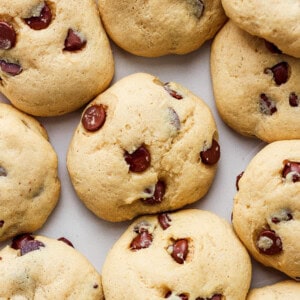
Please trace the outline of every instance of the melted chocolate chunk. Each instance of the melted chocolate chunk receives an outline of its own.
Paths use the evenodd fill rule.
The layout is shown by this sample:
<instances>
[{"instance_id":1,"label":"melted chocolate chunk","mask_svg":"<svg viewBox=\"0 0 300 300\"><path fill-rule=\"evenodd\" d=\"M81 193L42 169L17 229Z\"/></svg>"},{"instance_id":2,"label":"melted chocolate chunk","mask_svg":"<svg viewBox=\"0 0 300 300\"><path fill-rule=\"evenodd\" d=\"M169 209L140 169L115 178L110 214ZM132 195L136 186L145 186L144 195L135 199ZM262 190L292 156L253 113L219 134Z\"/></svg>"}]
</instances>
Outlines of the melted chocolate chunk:
<instances>
[{"instance_id":1,"label":"melted chocolate chunk","mask_svg":"<svg viewBox=\"0 0 300 300\"><path fill-rule=\"evenodd\" d=\"M200 152L200 156L203 163L207 165L213 165L217 163L220 158L220 147L217 141L213 139L211 147Z\"/></svg>"},{"instance_id":2,"label":"melted chocolate chunk","mask_svg":"<svg viewBox=\"0 0 300 300\"><path fill-rule=\"evenodd\" d=\"M50 8L47 4L45 2L43 6L38 6L35 8L35 12L33 16L24 19L25 22L31 29L36 30L41 30L47 28L51 22L52 18L52 13ZM40 13L37 15L35 14Z\"/></svg>"},{"instance_id":3,"label":"melted chocolate chunk","mask_svg":"<svg viewBox=\"0 0 300 300\"><path fill-rule=\"evenodd\" d=\"M100 104L101 105L93 105L87 108L84 113L82 117L82 124L84 128L88 131L96 131L100 129L104 124L106 119L106 112L104 106Z\"/></svg>"}]
</instances>

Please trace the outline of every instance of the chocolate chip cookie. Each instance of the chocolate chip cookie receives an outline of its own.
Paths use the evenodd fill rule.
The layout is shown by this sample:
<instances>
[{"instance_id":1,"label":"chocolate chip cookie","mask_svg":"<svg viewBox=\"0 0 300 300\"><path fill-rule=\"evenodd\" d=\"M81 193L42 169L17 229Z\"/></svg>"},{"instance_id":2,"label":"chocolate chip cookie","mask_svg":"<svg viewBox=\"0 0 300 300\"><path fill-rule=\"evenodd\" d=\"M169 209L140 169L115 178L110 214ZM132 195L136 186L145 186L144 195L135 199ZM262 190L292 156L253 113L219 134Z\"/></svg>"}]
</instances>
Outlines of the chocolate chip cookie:
<instances>
[{"instance_id":1,"label":"chocolate chip cookie","mask_svg":"<svg viewBox=\"0 0 300 300\"><path fill-rule=\"evenodd\" d=\"M101 218L112 221L119 221L131 219L137 215L177 209L189 203L194 202L204 196L212 183L220 156L220 150L216 125L212 114L208 106L199 98L182 86L174 82L164 83L160 82L158 78L144 73L137 73L122 79L92 101L84 111L79 125L76 130L70 145L67 157L67 165L73 185L79 197L91 211Z\"/></svg>"},{"instance_id":2,"label":"chocolate chip cookie","mask_svg":"<svg viewBox=\"0 0 300 300\"><path fill-rule=\"evenodd\" d=\"M211 56L211 73L216 104L219 112L224 121L237 132L247 136L254 136L267 142L286 139L300 139L300 88L299 84L300 72L300 60L287 55L281 54L275 46L264 40L251 35L240 29L230 21L220 31L213 42Z\"/></svg>"},{"instance_id":3,"label":"chocolate chip cookie","mask_svg":"<svg viewBox=\"0 0 300 300\"><path fill-rule=\"evenodd\" d=\"M288 141L280 141L274 142L268 145L253 158L242 175L238 177L237 186L238 190L234 198L233 219L233 225L237 234L253 256L261 263L279 270L285 273L296 280L300 280L300 204L299 200L300 188L300 140L290 140Z\"/></svg>"},{"instance_id":4,"label":"chocolate chip cookie","mask_svg":"<svg viewBox=\"0 0 300 300\"><path fill-rule=\"evenodd\" d=\"M195 50L201 46L206 41L212 38L217 31L226 21L226 17L220 0L209 1L205 0L201 0L175 1L171 0L159 1L125 0L119 1L103 0L99 0L100 14L107 32L117 45L129 52L137 55L149 57L156 57L169 54L185 54Z\"/></svg>"},{"instance_id":5,"label":"chocolate chip cookie","mask_svg":"<svg viewBox=\"0 0 300 300\"><path fill-rule=\"evenodd\" d=\"M295 282L290 280L291 281L286 280L275 284L251 290L247 298L247 300L285 300L283 299L292 300L298 300L300 295L300 283Z\"/></svg>"},{"instance_id":6,"label":"chocolate chip cookie","mask_svg":"<svg viewBox=\"0 0 300 300\"><path fill-rule=\"evenodd\" d=\"M240 27L253 35L261 37L274 44L282 51L287 54L300 58L300 27L299 23L300 9L299 1L291 0L292 1L280 0L275 1L267 0L262 1L258 0L249 0L245 1L239 0L222 0L222 3L227 15Z\"/></svg>"},{"instance_id":7,"label":"chocolate chip cookie","mask_svg":"<svg viewBox=\"0 0 300 300\"><path fill-rule=\"evenodd\" d=\"M0 251L0 275L1 279L0 292L0 299L79 299L77 300L86 299L104 300L103 296L101 278L95 269L88 261L85 257L73 248L71 242L64 238L57 240L48 238L41 236L34 236L25 234L14 238L11 244Z\"/></svg>"},{"instance_id":8,"label":"chocolate chip cookie","mask_svg":"<svg viewBox=\"0 0 300 300\"><path fill-rule=\"evenodd\" d=\"M15 235L25 232L31 232L40 228L44 223L54 208L58 200L60 191L60 182L58 178L57 167L57 156L49 142L46 130L34 119L6 104L0 103L0 191L0 242Z\"/></svg>"},{"instance_id":9,"label":"chocolate chip cookie","mask_svg":"<svg viewBox=\"0 0 300 300\"><path fill-rule=\"evenodd\" d=\"M32 115L45 116L61 115L77 109L88 102L106 88L112 78L114 70L112 55L107 37L101 24L97 7L94 0L77 1L73 0L53 0L49 1L37 0L2 0L0 8L0 91L19 109Z\"/></svg>"},{"instance_id":10,"label":"chocolate chip cookie","mask_svg":"<svg viewBox=\"0 0 300 300\"><path fill-rule=\"evenodd\" d=\"M140 299L151 300L165 299L192 300L221 300L225 299L238 300L245 299L251 281L251 263L247 252L240 242L227 222L211 212L192 209L171 213L164 213L154 216L145 216L138 219L130 226L110 250L104 263L102 276L105 299L131 299L136 300Z\"/></svg>"}]
</instances>

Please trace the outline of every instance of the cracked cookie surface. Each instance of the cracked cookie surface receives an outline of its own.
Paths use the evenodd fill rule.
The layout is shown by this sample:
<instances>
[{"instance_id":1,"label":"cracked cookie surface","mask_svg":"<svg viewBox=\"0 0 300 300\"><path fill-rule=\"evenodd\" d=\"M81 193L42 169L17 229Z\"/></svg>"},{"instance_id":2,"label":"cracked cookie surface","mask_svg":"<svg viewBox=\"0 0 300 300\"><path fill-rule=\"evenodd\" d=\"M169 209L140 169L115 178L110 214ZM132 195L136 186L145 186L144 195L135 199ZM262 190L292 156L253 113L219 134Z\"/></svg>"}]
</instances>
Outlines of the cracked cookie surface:
<instances>
[{"instance_id":1,"label":"cracked cookie surface","mask_svg":"<svg viewBox=\"0 0 300 300\"><path fill-rule=\"evenodd\" d=\"M149 74L137 73L122 79L91 102L83 113L81 121L75 132L68 151L67 164L71 179L78 196L90 210L100 217L112 221L118 221L131 219L137 215L177 209L189 203L194 202L204 196L208 190L213 180L220 155L220 149L216 124L209 108L202 100L180 85L172 82L165 84L161 83L157 78Z\"/></svg>"},{"instance_id":2,"label":"cracked cookie surface","mask_svg":"<svg viewBox=\"0 0 300 300\"><path fill-rule=\"evenodd\" d=\"M16 107L25 112L38 116L50 116L64 114L79 108L101 92L110 84L114 71L114 65L109 43L105 32L101 24L97 7L94 0L76 1L72 0L51 0L47 1L37 0L16 0L12 1L2 0L0 8L0 90Z\"/></svg>"},{"instance_id":3,"label":"cracked cookie surface","mask_svg":"<svg viewBox=\"0 0 300 300\"><path fill-rule=\"evenodd\" d=\"M282 54L276 46L260 38L252 36L239 28L230 20L220 31L212 44L211 59L211 74L215 99L218 110L223 120L236 131L247 136L254 136L266 142L288 139L300 139L300 88L298 83L300 74L300 60L290 56Z\"/></svg>"},{"instance_id":4,"label":"cracked cookie surface","mask_svg":"<svg viewBox=\"0 0 300 300\"><path fill-rule=\"evenodd\" d=\"M54 208L58 200L60 191L60 183L57 170L58 165L56 153L48 141L48 137L45 129L33 118L25 114L20 112L11 106L3 103L0 106L0 186L1 193L0 198L0 241L4 240L21 233L34 231L40 228L44 223Z\"/></svg>"},{"instance_id":5,"label":"cracked cookie surface","mask_svg":"<svg viewBox=\"0 0 300 300\"><path fill-rule=\"evenodd\" d=\"M189 0L179 1L167 0L163 1L153 0L152 1L132 0L113 1L107 0L99 0L99 6L100 12L106 31L115 42L119 46L127 51L137 55L149 57L155 57L170 54L185 54L195 50L201 46L204 42L213 37L216 32L224 23L226 19L220 0L213 1L201 0Z\"/></svg>"},{"instance_id":6,"label":"cracked cookie surface","mask_svg":"<svg viewBox=\"0 0 300 300\"><path fill-rule=\"evenodd\" d=\"M111 249L105 260L102 273L104 294L107 299L117 300L127 298L136 300L140 299L151 300L167 299L186 300L222 300L226 299L235 300L245 299L251 281L251 265L249 255L234 233L231 226L224 220L210 212L192 209L171 213L167 213L151 216L144 216L139 218L132 223Z\"/></svg>"},{"instance_id":7,"label":"cracked cookie surface","mask_svg":"<svg viewBox=\"0 0 300 300\"><path fill-rule=\"evenodd\" d=\"M249 251L258 261L267 266L280 270L296 280L300 280L300 243L299 239L300 231L300 204L299 200L300 188L300 140L275 141L268 145L255 155L242 175L240 176L237 184L238 190L234 198L233 219L233 225L236 232Z\"/></svg>"}]
</instances>

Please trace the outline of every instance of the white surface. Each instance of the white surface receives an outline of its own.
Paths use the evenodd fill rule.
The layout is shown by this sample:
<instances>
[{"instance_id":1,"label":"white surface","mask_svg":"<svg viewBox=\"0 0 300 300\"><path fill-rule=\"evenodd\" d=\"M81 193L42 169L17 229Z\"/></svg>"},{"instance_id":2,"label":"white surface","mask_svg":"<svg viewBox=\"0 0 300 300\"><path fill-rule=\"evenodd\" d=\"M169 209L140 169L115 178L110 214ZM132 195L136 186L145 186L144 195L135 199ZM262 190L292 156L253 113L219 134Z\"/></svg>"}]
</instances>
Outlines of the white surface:
<instances>
[{"instance_id":1,"label":"white surface","mask_svg":"<svg viewBox=\"0 0 300 300\"><path fill-rule=\"evenodd\" d=\"M236 176L244 170L250 160L264 145L261 141L240 136L234 132L222 122L217 112L213 97L209 67L210 43L207 43L197 51L185 56L170 56L159 58L143 58L131 55L112 44L115 61L115 75L113 83L127 75L138 72L146 72L157 76L164 82L175 81L183 85L202 98L210 107L215 117L219 132L221 151L221 156L217 174L212 187L206 197L189 206L214 212L230 222L234 194L236 191L235 186ZM81 110L61 117L47 118L39 118L40 122L46 127L52 144L59 156L59 175L62 185L61 197L58 205L42 229L34 234L40 234L55 238L63 236L69 239L80 252L85 255L100 273L107 253L110 248L127 227L130 222L118 223L110 223L99 219L90 212L80 201L73 190L66 167L66 155L69 143L76 127L80 120ZM287 278L282 274L272 269L264 267L257 263L253 263L253 276L252 287L259 287Z\"/></svg>"}]
</instances>

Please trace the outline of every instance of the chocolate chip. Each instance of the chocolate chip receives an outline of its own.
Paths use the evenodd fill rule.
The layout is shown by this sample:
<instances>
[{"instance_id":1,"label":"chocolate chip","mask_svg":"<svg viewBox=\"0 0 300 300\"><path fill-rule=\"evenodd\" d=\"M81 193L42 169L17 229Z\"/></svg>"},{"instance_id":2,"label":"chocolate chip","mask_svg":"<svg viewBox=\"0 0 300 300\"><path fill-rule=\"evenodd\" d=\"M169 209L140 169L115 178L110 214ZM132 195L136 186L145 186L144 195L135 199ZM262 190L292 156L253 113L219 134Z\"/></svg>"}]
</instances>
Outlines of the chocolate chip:
<instances>
[{"instance_id":1,"label":"chocolate chip","mask_svg":"<svg viewBox=\"0 0 300 300\"><path fill-rule=\"evenodd\" d=\"M295 183L300 181L300 162L297 162L286 160L282 163L284 163L284 167L282 171L282 177L287 179L286 180L286 181Z\"/></svg>"},{"instance_id":2,"label":"chocolate chip","mask_svg":"<svg viewBox=\"0 0 300 300\"><path fill-rule=\"evenodd\" d=\"M279 85L286 83L289 77L290 70L289 65L287 62L281 62L277 64L270 68L266 68L265 71L266 74L272 72L273 76L273 78L276 84Z\"/></svg>"},{"instance_id":3,"label":"chocolate chip","mask_svg":"<svg viewBox=\"0 0 300 300\"><path fill-rule=\"evenodd\" d=\"M40 247L45 247L45 245L41 242L37 240L30 240L21 247L21 256L22 256L30 252L40 249Z\"/></svg>"},{"instance_id":4,"label":"chocolate chip","mask_svg":"<svg viewBox=\"0 0 300 300\"><path fill-rule=\"evenodd\" d=\"M290 92L289 98L289 102L290 106L294 107L298 107L299 106L299 102L300 100L297 94L293 92L291 94Z\"/></svg>"},{"instance_id":5,"label":"chocolate chip","mask_svg":"<svg viewBox=\"0 0 300 300\"><path fill-rule=\"evenodd\" d=\"M96 289L100 286L98 284L94 284L93 287L95 289Z\"/></svg>"},{"instance_id":6,"label":"chocolate chip","mask_svg":"<svg viewBox=\"0 0 300 300\"><path fill-rule=\"evenodd\" d=\"M177 129L175 130L180 130L181 124L179 117L175 110L171 107L168 107L169 112L169 116L171 125L172 125Z\"/></svg>"},{"instance_id":7,"label":"chocolate chip","mask_svg":"<svg viewBox=\"0 0 300 300\"><path fill-rule=\"evenodd\" d=\"M172 225L170 224L171 220L170 216L166 213L162 213L158 215L158 220L160 225L163 230L165 230Z\"/></svg>"},{"instance_id":8,"label":"chocolate chip","mask_svg":"<svg viewBox=\"0 0 300 300\"><path fill-rule=\"evenodd\" d=\"M3 227L5 222L3 221L5 220L0 220L0 228L2 228Z\"/></svg>"},{"instance_id":9,"label":"chocolate chip","mask_svg":"<svg viewBox=\"0 0 300 300\"><path fill-rule=\"evenodd\" d=\"M85 46L87 42L85 38L83 37L81 33L72 29L69 29L64 44L64 49L62 50L69 51L75 51L80 50Z\"/></svg>"},{"instance_id":10,"label":"chocolate chip","mask_svg":"<svg viewBox=\"0 0 300 300\"><path fill-rule=\"evenodd\" d=\"M33 240L34 240L34 237L29 234L21 234L23 235L19 235L13 238L12 241L11 247L16 250L21 249L23 244L26 244L28 241Z\"/></svg>"},{"instance_id":11,"label":"chocolate chip","mask_svg":"<svg viewBox=\"0 0 300 300\"><path fill-rule=\"evenodd\" d=\"M93 105L86 109L83 115L82 120L82 124L85 129L89 131L95 131L99 129L104 125L106 118L106 112L104 106L100 104L101 105Z\"/></svg>"},{"instance_id":12,"label":"chocolate chip","mask_svg":"<svg viewBox=\"0 0 300 300\"><path fill-rule=\"evenodd\" d=\"M176 91L170 88L169 83L165 83L164 85L164 89L169 93L169 95L178 100L184 99L183 98L183 96Z\"/></svg>"},{"instance_id":13,"label":"chocolate chip","mask_svg":"<svg viewBox=\"0 0 300 300\"><path fill-rule=\"evenodd\" d=\"M204 5L202 0L196 0L196 9L195 13L194 13L197 18L200 19L203 14L204 10Z\"/></svg>"},{"instance_id":14,"label":"chocolate chip","mask_svg":"<svg viewBox=\"0 0 300 300\"><path fill-rule=\"evenodd\" d=\"M186 259L188 252L188 241L185 239L179 239L174 242L172 246L170 246L171 254L172 257L177 263L182 264L183 264Z\"/></svg>"},{"instance_id":15,"label":"chocolate chip","mask_svg":"<svg viewBox=\"0 0 300 300\"><path fill-rule=\"evenodd\" d=\"M133 250L138 250L142 249L147 248L151 245L153 239L152 234L149 233L148 230L144 230L138 234L132 241L130 245L130 249Z\"/></svg>"},{"instance_id":16,"label":"chocolate chip","mask_svg":"<svg viewBox=\"0 0 300 300\"><path fill-rule=\"evenodd\" d=\"M212 165L217 163L220 157L220 147L217 141L213 139L211 147L200 152L200 157L203 163L207 165Z\"/></svg>"},{"instance_id":17,"label":"chocolate chip","mask_svg":"<svg viewBox=\"0 0 300 300\"><path fill-rule=\"evenodd\" d=\"M147 198L142 198L141 200L143 203L153 205L161 203L163 199L165 192L166 186L165 188L165 183L162 181L158 181L155 186L154 192L152 196ZM147 192L147 188L146 191L144 192Z\"/></svg>"},{"instance_id":18,"label":"chocolate chip","mask_svg":"<svg viewBox=\"0 0 300 300\"><path fill-rule=\"evenodd\" d=\"M292 220L293 219L293 215L292 214L289 210L285 209L283 209L279 211L271 216L271 221L275 224L277 224L281 222L288 221Z\"/></svg>"},{"instance_id":19,"label":"chocolate chip","mask_svg":"<svg viewBox=\"0 0 300 300\"><path fill-rule=\"evenodd\" d=\"M0 49L6 50L10 49L15 46L16 40L16 33L12 25L4 21L0 21Z\"/></svg>"},{"instance_id":20,"label":"chocolate chip","mask_svg":"<svg viewBox=\"0 0 300 300\"><path fill-rule=\"evenodd\" d=\"M239 182L242 177L244 173L245 172L241 172L236 178L236 190L239 191Z\"/></svg>"},{"instance_id":21,"label":"chocolate chip","mask_svg":"<svg viewBox=\"0 0 300 300\"><path fill-rule=\"evenodd\" d=\"M196 300L222 300L222 297L224 297L220 294L216 294L214 295L210 298L207 298L197 297Z\"/></svg>"},{"instance_id":22,"label":"chocolate chip","mask_svg":"<svg viewBox=\"0 0 300 300\"><path fill-rule=\"evenodd\" d=\"M45 245L41 242L37 240L33 239L35 238L29 234L22 234L13 238L11 246L12 248L17 250L20 249L21 251L21 256L26 254L32 251L37 250L41 247L45 247Z\"/></svg>"},{"instance_id":23,"label":"chocolate chip","mask_svg":"<svg viewBox=\"0 0 300 300\"><path fill-rule=\"evenodd\" d=\"M25 22L31 29L36 30L40 30L44 29L48 27L52 19L52 13L50 7L46 4L48 3L44 3L34 8L34 11L31 17L27 18L24 19Z\"/></svg>"},{"instance_id":24,"label":"chocolate chip","mask_svg":"<svg viewBox=\"0 0 300 300\"><path fill-rule=\"evenodd\" d=\"M260 110L263 114L267 115L271 115L276 112L277 112L277 110L275 102L269 98L266 94L262 93L261 95L260 93L260 103L259 101L260 106Z\"/></svg>"},{"instance_id":25,"label":"chocolate chip","mask_svg":"<svg viewBox=\"0 0 300 300\"><path fill-rule=\"evenodd\" d=\"M64 237L60 237L62 238L58 238L58 241L61 241L74 248L73 244L67 239Z\"/></svg>"},{"instance_id":26,"label":"chocolate chip","mask_svg":"<svg viewBox=\"0 0 300 300\"><path fill-rule=\"evenodd\" d=\"M260 253L268 255L272 255L279 254L282 250L282 242L279 236L277 236L276 232L272 230L266 229L262 231L261 231L258 236L257 238L256 245L258 248Z\"/></svg>"},{"instance_id":27,"label":"chocolate chip","mask_svg":"<svg viewBox=\"0 0 300 300\"><path fill-rule=\"evenodd\" d=\"M0 166L0 176L6 177L7 176L7 172L6 169Z\"/></svg>"},{"instance_id":28,"label":"chocolate chip","mask_svg":"<svg viewBox=\"0 0 300 300\"><path fill-rule=\"evenodd\" d=\"M265 45L268 50L273 53L282 54L282 51L274 44L265 40Z\"/></svg>"},{"instance_id":29,"label":"chocolate chip","mask_svg":"<svg viewBox=\"0 0 300 300\"><path fill-rule=\"evenodd\" d=\"M150 165L151 160L151 156L145 145L142 145L132 153L131 154L126 151L124 155L125 160L129 166L129 170L133 172L142 172L146 170Z\"/></svg>"},{"instance_id":30,"label":"chocolate chip","mask_svg":"<svg viewBox=\"0 0 300 300\"><path fill-rule=\"evenodd\" d=\"M18 75L22 72L22 68L19 64L6 62L5 60L0 60L0 67L2 71L12 76L14 76Z\"/></svg>"},{"instance_id":31,"label":"chocolate chip","mask_svg":"<svg viewBox=\"0 0 300 300\"><path fill-rule=\"evenodd\" d=\"M187 300L189 299L188 295L183 293L178 295L174 293L173 293L170 291L168 291L165 296L165 298L173 297L171 298L174 299L183 300Z\"/></svg>"}]
</instances>

